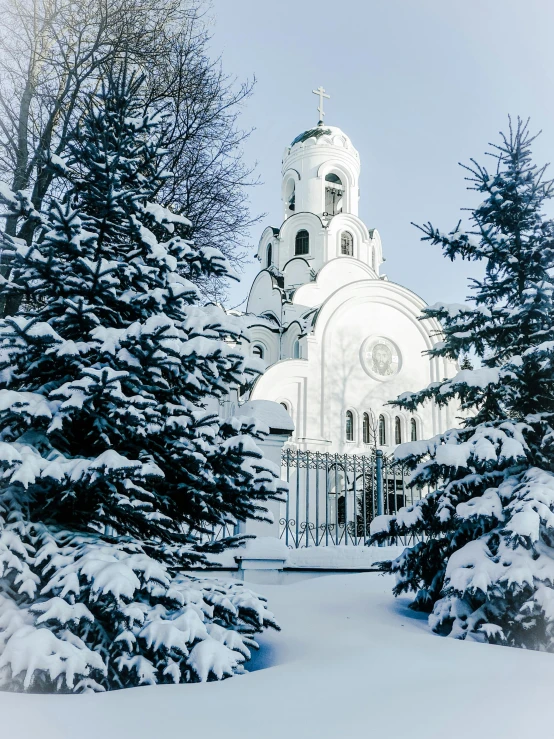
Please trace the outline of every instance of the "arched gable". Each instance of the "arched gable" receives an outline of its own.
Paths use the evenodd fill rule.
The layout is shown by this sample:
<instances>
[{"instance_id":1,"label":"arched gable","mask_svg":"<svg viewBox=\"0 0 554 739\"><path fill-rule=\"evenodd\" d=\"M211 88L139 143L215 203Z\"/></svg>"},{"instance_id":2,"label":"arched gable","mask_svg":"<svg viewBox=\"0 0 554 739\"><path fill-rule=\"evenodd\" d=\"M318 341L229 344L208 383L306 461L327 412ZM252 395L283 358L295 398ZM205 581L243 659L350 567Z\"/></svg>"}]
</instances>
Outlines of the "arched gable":
<instances>
[{"instance_id":1,"label":"arched gable","mask_svg":"<svg viewBox=\"0 0 554 739\"><path fill-rule=\"evenodd\" d=\"M276 238L279 234L279 229L269 226L263 231L258 243L257 253L257 257L264 267L266 266L266 261L267 247L269 243L274 244L276 243ZM274 262L277 256L275 252L274 257Z\"/></svg>"},{"instance_id":2,"label":"arched gable","mask_svg":"<svg viewBox=\"0 0 554 739\"><path fill-rule=\"evenodd\" d=\"M315 281L301 286L295 293L293 299L293 303L309 307L321 306L327 298L340 288L361 280L375 279L375 274L369 266L355 258L346 256L338 260L334 260L325 264L317 275Z\"/></svg>"},{"instance_id":3,"label":"arched gable","mask_svg":"<svg viewBox=\"0 0 554 739\"><path fill-rule=\"evenodd\" d=\"M332 217L329 223L328 228L329 234L335 234L344 229L351 231L356 239L362 242L366 242L370 241L370 236L369 231L361 219L349 213L340 213Z\"/></svg>"},{"instance_id":4,"label":"arched gable","mask_svg":"<svg viewBox=\"0 0 554 739\"><path fill-rule=\"evenodd\" d=\"M303 228L314 234L325 227L320 217L314 213L306 211L299 211L287 218L282 224L280 231L280 239L286 240L297 231Z\"/></svg>"},{"instance_id":5,"label":"arched gable","mask_svg":"<svg viewBox=\"0 0 554 739\"><path fill-rule=\"evenodd\" d=\"M344 178L346 186L353 187L357 185L357 174L353 166L350 165L347 161L330 158L320 164L317 173L317 177L322 180L325 180L326 174L335 173L342 175L341 179Z\"/></svg>"},{"instance_id":6,"label":"arched gable","mask_svg":"<svg viewBox=\"0 0 554 739\"><path fill-rule=\"evenodd\" d=\"M382 246L380 235L377 229L371 229L369 233L371 240L371 244L373 251L375 255L375 265L371 264L378 273L379 266L384 262Z\"/></svg>"},{"instance_id":7,"label":"arched gable","mask_svg":"<svg viewBox=\"0 0 554 739\"><path fill-rule=\"evenodd\" d=\"M258 273L251 287L247 303L246 313L260 315L266 312L270 312L277 316L281 315L281 292L274 284L274 279L268 270L264 269Z\"/></svg>"},{"instance_id":8,"label":"arched gable","mask_svg":"<svg viewBox=\"0 0 554 739\"><path fill-rule=\"evenodd\" d=\"M302 257L294 257L285 264L283 271L285 278L285 286L287 289L299 286L311 281L311 268L307 260Z\"/></svg>"},{"instance_id":9,"label":"arched gable","mask_svg":"<svg viewBox=\"0 0 554 739\"><path fill-rule=\"evenodd\" d=\"M298 321L294 320L287 327L282 336L282 353L284 357L294 358L294 343L304 335L302 326Z\"/></svg>"},{"instance_id":10,"label":"arched gable","mask_svg":"<svg viewBox=\"0 0 554 739\"><path fill-rule=\"evenodd\" d=\"M333 315L350 301L355 300L371 301L391 305L409 318L424 340L428 350L434 343L435 334L440 334L441 330L440 324L434 319L420 320L422 309L427 305L421 298L411 291L393 282L381 280L371 280L370 282L362 281L340 287L328 297L319 310L314 326L314 334L319 342L323 337L328 324Z\"/></svg>"}]
</instances>

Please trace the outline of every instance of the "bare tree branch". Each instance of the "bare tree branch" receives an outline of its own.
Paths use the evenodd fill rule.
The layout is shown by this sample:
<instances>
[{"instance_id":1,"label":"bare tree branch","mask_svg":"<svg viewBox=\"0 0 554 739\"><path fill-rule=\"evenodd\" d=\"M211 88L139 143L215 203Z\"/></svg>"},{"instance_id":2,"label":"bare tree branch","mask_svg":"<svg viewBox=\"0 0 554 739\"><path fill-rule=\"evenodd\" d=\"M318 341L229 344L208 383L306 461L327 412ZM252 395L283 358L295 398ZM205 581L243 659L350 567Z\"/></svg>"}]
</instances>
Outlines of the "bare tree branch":
<instances>
[{"instance_id":1,"label":"bare tree branch","mask_svg":"<svg viewBox=\"0 0 554 739\"><path fill-rule=\"evenodd\" d=\"M5 181L14 191L27 190L35 210L40 211L49 197L59 195L56 171L49 163L52 153L62 156L91 95L97 90L108 69L124 61L146 73L145 107L169 108L172 113L166 167L173 175L157 194L160 203L188 216L193 225L185 235L199 246L217 246L236 267L243 263L250 227L260 219L251 216L244 192L257 182L252 169L243 163L241 148L249 132L239 129L238 120L242 107L252 93L253 81L240 84L223 72L220 60L212 60L208 53L209 34L206 29L202 0L0 0L3 24L0 29L0 181ZM5 233L31 242L36 223L12 217L5 218ZM209 283L200 286L209 297L223 298L222 285ZM4 306L4 313L13 311L14 306Z\"/></svg>"}]
</instances>

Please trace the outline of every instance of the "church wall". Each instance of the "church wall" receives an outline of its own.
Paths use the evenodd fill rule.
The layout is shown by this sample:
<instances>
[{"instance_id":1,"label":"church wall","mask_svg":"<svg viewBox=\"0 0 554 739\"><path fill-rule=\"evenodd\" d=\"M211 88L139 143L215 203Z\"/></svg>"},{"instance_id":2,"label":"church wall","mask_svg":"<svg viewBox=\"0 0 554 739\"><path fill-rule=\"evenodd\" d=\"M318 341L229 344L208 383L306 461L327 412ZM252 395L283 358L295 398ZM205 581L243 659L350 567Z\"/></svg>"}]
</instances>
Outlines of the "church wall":
<instances>
[{"instance_id":1,"label":"church wall","mask_svg":"<svg viewBox=\"0 0 554 739\"><path fill-rule=\"evenodd\" d=\"M306 363L302 360L294 360L290 359L279 362L279 379L277 383L274 368L269 368L267 372L258 379L251 393L251 399L266 399L285 404L295 426L294 438L301 438L305 437L306 417L306 388L307 378L305 373Z\"/></svg>"},{"instance_id":2,"label":"church wall","mask_svg":"<svg viewBox=\"0 0 554 739\"><path fill-rule=\"evenodd\" d=\"M325 303L323 314L317 321L315 334L302 338L302 360L280 361L259 379L252 393L252 398L265 398L289 404L296 428L295 440L304 448L319 451L362 453L369 451L369 446L362 441L362 416L364 412L384 415L386 423L387 447L395 447L394 420L397 415L401 420L402 442L410 439L410 418L417 419L418 438L431 436L445 429L454 419L451 409L441 410L431 403L413 414L387 406L387 402L403 392L421 389L431 382L453 374L455 367L440 360L430 360L422 353L431 346L430 327L419 321L419 299L394 284L367 280L346 286ZM381 377L364 369L363 349L380 340L399 351L398 370L390 377ZM345 413L350 409L354 416L355 436L352 442L345 439ZM282 353L291 356L294 332L289 329L290 336L285 339Z\"/></svg>"},{"instance_id":3,"label":"church wall","mask_svg":"<svg viewBox=\"0 0 554 739\"><path fill-rule=\"evenodd\" d=\"M259 345L263 350L263 361L267 367L280 360L279 343L279 334L263 326L250 326L249 333L250 343L244 345L243 350L251 356L255 356L254 347Z\"/></svg>"},{"instance_id":4,"label":"church wall","mask_svg":"<svg viewBox=\"0 0 554 739\"><path fill-rule=\"evenodd\" d=\"M322 427L320 433L331 440L332 445L344 452L361 452L364 446L359 432L353 442L345 441L345 413L349 409L355 413L355 427L361 427L361 414L372 411L377 415L383 413L387 421L387 443L394 447L393 433L393 420L396 415L400 416L404 430L403 440L407 440L406 435L409 414L386 406L387 402L403 392L423 388L431 381L429 360L421 354L428 346L411 316L404 314L394 306L358 297L346 302L332 316L320 346L323 358L320 405L323 410L321 417ZM363 347L373 337L382 337L396 346L400 353L400 367L397 374L389 378L378 379L376 373L372 378L362 366L361 354ZM428 409L423 409L420 414L425 435L434 433L434 423Z\"/></svg>"},{"instance_id":5,"label":"church wall","mask_svg":"<svg viewBox=\"0 0 554 739\"><path fill-rule=\"evenodd\" d=\"M334 216L329 223L327 238L326 261L342 256L341 249L341 235L343 231L347 231L352 234L354 240L352 257L372 267L373 246L370 240L369 232L361 220L347 213L343 213Z\"/></svg>"},{"instance_id":6,"label":"church wall","mask_svg":"<svg viewBox=\"0 0 554 739\"><path fill-rule=\"evenodd\" d=\"M325 229L320 219L312 213L298 212L284 223L280 233L278 256L278 268L285 273L285 281L287 281L287 265L295 256L295 241L297 232L305 229L309 234L309 253L301 257L308 263L310 268L316 271L320 269L323 264L323 260L325 241Z\"/></svg>"}]
</instances>

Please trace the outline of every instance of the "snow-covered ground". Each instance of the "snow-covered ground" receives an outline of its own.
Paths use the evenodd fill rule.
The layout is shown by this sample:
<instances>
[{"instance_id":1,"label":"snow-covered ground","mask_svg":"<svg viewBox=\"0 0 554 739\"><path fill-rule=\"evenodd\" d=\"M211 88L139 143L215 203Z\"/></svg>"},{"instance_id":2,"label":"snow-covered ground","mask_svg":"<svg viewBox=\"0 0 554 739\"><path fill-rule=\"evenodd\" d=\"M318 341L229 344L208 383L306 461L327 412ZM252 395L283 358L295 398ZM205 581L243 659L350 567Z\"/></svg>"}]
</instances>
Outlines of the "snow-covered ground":
<instances>
[{"instance_id":1,"label":"snow-covered ground","mask_svg":"<svg viewBox=\"0 0 554 739\"><path fill-rule=\"evenodd\" d=\"M319 569L374 569L377 562L397 558L403 551L405 546L372 546L332 545L314 547L288 548L282 539L277 539L273 537L258 537L247 541L245 546L234 549L229 549L218 555L212 555L209 559L225 567L231 567L236 565L235 558L246 558L250 557L265 558L282 557L286 568Z\"/></svg>"},{"instance_id":2,"label":"snow-covered ground","mask_svg":"<svg viewBox=\"0 0 554 739\"><path fill-rule=\"evenodd\" d=\"M256 590L266 595L282 626L282 632L263 636L263 647L251 665L251 674L217 683L136 688L107 694L76 696L49 696L0 693L0 736L4 739L151 739L168 736L232 739L284 739L297 736L321 739L362 736L420 739L433 739L550 737L554 734L551 701L554 679L554 655L440 638L429 632L425 618L407 610L408 599L393 600L390 578L374 573L330 575L285 586L255 586Z\"/></svg>"}]
</instances>

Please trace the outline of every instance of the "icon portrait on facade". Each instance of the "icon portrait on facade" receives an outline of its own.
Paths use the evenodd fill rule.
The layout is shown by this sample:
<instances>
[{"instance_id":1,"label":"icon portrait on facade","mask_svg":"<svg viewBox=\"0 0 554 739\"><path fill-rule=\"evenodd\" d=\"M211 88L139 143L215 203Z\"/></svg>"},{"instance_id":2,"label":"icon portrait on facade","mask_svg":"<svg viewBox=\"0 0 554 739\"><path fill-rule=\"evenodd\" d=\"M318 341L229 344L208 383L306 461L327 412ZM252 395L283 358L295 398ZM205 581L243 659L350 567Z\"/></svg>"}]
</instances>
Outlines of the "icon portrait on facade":
<instances>
[{"instance_id":1,"label":"icon portrait on facade","mask_svg":"<svg viewBox=\"0 0 554 739\"><path fill-rule=\"evenodd\" d=\"M383 337L370 337L363 342L360 353L362 366L367 373L376 379L386 379L397 374L400 368L401 362L401 358L399 350L393 342Z\"/></svg>"}]
</instances>

